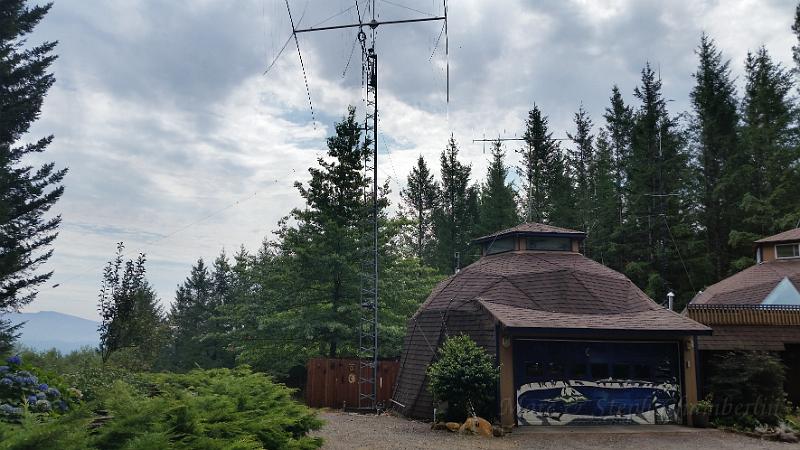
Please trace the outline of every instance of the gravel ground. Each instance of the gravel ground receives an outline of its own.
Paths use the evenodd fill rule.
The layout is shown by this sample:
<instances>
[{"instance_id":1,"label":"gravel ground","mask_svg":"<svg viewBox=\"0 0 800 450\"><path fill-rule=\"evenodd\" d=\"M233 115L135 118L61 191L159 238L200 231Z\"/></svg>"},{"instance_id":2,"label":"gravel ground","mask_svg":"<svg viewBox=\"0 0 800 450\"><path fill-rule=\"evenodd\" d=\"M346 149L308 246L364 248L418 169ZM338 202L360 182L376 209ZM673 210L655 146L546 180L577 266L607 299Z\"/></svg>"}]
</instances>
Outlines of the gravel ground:
<instances>
[{"instance_id":1,"label":"gravel ground","mask_svg":"<svg viewBox=\"0 0 800 450\"><path fill-rule=\"evenodd\" d=\"M800 449L800 445L763 441L740 435L713 430L687 430L683 432L615 432L605 427L596 431L586 430L559 432L551 430L544 432L534 430L520 429L502 438L487 438L475 436L464 436L443 431L432 431L429 424L387 415L377 416L338 412L324 412L320 415L326 422L325 427L314 434L325 439L324 449L332 450L345 449L351 450L362 449L448 449L459 450L482 449L556 449L566 448L595 450L603 448L643 450L652 448L663 449L776 449L793 450Z\"/></svg>"}]
</instances>

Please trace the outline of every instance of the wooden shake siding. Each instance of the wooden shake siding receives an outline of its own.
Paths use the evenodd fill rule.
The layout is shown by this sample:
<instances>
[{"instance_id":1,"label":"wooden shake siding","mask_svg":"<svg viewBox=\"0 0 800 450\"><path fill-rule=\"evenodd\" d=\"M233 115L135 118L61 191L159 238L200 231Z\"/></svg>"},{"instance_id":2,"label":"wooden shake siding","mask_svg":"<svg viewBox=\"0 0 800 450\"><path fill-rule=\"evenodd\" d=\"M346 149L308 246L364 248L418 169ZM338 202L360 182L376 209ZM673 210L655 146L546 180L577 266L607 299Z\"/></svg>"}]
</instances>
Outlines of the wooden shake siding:
<instances>
[{"instance_id":1,"label":"wooden shake siding","mask_svg":"<svg viewBox=\"0 0 800 450\"><path fill-rule=\"evenodd\" d=\"M686 312L689 318L706 325L752 325L775 326L800 326L800 308L780 305L742 306L738 307L733 305L690 305Z\"/></svg>"},{"instance_id":2,"label":"wooden shake siding","mask_svg":"<svg viewBox=\"0 0 800 450\"><path fill-rule=\"evenodd\" d=\"M405 416L423 419L433 419L433 399L428 387L426 372L429 365L436 360L436 351L447 336L468 335L494 358L496 354L495 327L493 322L477 304L470 302L462 305L453 305L449 311L440 309L423 310L409 321L406 340L403 347L404 351L400 361L401 368L393 399L406 407L402 408L395 404Z\"/></svg>"}]
</instances>

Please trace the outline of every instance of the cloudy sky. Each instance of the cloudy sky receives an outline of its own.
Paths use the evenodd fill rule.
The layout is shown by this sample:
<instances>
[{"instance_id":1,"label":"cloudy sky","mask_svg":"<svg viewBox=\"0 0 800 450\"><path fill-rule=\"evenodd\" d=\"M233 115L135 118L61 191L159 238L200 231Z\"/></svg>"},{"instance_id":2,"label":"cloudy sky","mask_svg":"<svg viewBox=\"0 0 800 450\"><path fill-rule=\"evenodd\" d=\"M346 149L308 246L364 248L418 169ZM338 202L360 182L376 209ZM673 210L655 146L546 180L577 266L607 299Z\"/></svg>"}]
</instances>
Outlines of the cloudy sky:
<instances>
[{"instance_id":1,"label":"cloudy sky","mask_svg":"<svg viewBox=\"0 0 800 450\"><path fill-rule=\"evenodd\" d=\"M172 300L175 290L199 256L210 260L224 248L230 255L243 245L254 250L276 227L276 222L301 201L291 183L306 179L307 169L324 150L324 140L349 103L361 107L359 51L347 66L356 33L353 29L299 35L317 122L312 120L295 46L291 42L267 76L262 73L280 50L291 30L283 0L103 1L55 0L55 5L29 41L58 40L57 81L46 100L41 117L32 130L31 138L52 133L57 138L44 157L70 169L64 196L55 209L64 217L54 256L46 267L56 274L26 311L54 310L94 319L102 265L113 255L116 242L124 241L131 256L143 250L149 256L148 274L165 306ZM472 144L474 138L519 134L527 111L536 103L549 115L556 136L569 131L572 115L582 103L598 123L613 84L619 85L629 102L645 62L660 70L672 113L686 112L696 59L693 52L703 31L709 33L732 62L734 73L740 77L745 53L765 44L774 57L790 67L794 0L701 1L587 0L497 1L451 0L449 7L451 102L446 105L443 41L435 48L441 25L434 22L379 27L381 124L380 177L389 178L395 196L419 153L434 162L452 132L465 158L482 177L488 159L481 144ZM343 11L323 26L357 21L353 0L295 0L290 2L298 26L313 26ZM376 0L379 19L402 19L442 13L441 0ZM510 164L516 161L513 144L508 149Z\"/></svg>"}]
</instances>

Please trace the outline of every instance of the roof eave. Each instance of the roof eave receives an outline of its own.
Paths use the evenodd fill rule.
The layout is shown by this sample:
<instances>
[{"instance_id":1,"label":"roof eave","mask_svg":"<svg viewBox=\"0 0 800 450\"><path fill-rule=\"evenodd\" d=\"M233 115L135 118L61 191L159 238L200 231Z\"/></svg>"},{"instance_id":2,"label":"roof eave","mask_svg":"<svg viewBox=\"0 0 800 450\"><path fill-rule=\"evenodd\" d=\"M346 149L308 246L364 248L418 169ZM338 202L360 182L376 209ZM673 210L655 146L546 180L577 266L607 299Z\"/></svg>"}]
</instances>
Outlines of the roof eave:
<instances>
[{"instance_id":1,"label":"roof eave","mask_svg":"<svg viewBox=\"0 0 800 450\"><path fill-rule=\"evenodd\" d=\"M712 329L707 327L703 329L671 329L657 330L635 329L608 329L586 328L567 328L555 327L545 328L537 327L511 326L503 325L503 329L507 331L512 336L527 335L534 336L538 335L557 336L580 337L596 337L611 338L618 337L641 338L669 338L693 336L708 336L712 335Z\"/></svg>"},{"instance_id":2,"label":"roof eave","mask_svg":"<svg viewBox=\"0 0 800 450\"><path fill-rule=\"evenodd\" d=\"M477 238L472 241L473 245L479 244L508 237L555 237L568 238L582 240L586 239L586 233L564 233L515 231L507 233L492 235Z\"/></svg>"}]
</instances>

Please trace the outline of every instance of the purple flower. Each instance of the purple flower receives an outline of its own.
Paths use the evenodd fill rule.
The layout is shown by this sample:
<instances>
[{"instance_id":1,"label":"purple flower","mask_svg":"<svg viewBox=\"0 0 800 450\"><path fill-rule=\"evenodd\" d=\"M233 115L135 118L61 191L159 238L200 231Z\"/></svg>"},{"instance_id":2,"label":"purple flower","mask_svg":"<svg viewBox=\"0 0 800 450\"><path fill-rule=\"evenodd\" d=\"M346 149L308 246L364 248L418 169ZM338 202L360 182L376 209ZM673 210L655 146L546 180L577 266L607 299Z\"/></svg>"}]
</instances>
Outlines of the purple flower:
<instances>
[{"instance_id":1,"label":"purple flower","mask_svg":"<svg viewBox=\"0 0 800 450\"><path fill-rule=\"evenodd\" d=\"M5 377L0 380L0 385L2 385L9 386L13 384L13 380L11 378Z\"/></svg>"},{"instance_id":2,"label":"purple flower","mask_svg":"<svg viewBox=\"0 0 800 450\"><path fill-rule=\"evenodd\" d=\"M41 400L45 400L46 398L46 397L45 393L40 392L36 394L35 395L36 399Z\"/></svg>"},{"instance_id":3,"label":"purple flower","mask_svg":"<svg viewBox=\"0 0 800 450\"><path fill-rule=\"evenodd\" d=\"M46 383L41 383L43 384L39 384L37 388L41 391L47 391L49 387Z\"/></svg>"},{"instance_id":4,"label":"purple flower","mask_svg":"<svg viewBox=\"0 0 800 450\"><path fill-rule=\"evenodd\" d=\"M60 391L56 388L49 388L47 391L47 395L54 398L57 398L61 396Z\"/></svg>"},{"instance_id":5,"label":"purple flower","mask_svg":"<svg viewBox=\"0 0 800 450\"><path fill-rule=\"evenodd\" d=\"M22 363L21 357L19 355L15 355L6 359L6 362L10 365L21 365Z\"/></svg>"},{"instance_id":6,"label":"purple flower","mask_svg":"<svg viewBox=\"0 0 800 450\"><path fill-rule=\"evenodd\" d=\"M10 369L10 367L5 365L1 366L0 367L0 373L5 373L9 371Z\"/></svg>"},{"instance_id":7,"label":"purple flower","mask_svg":"<svg viewBox=\"0 0 800 450\"><path fill-rule=\"evenodd\" d=\"M61 412L64 412L68 410L69 409L68 405L64 400L60 400L58 404L58 407Z\"/></svg>"},{"instance_id":8,"label":"purple flower","mask_svg":"<svg viewBox=\"0 0 800 450\"><path fill-rule=\"evenodd\" d=\"M36 395L30 395L27 399L28 404L32 406L33 405L35 404L38 399Z\"/></svg>"}]
</instances>

